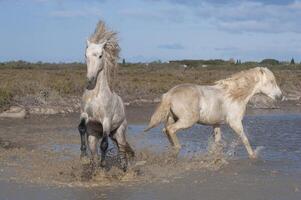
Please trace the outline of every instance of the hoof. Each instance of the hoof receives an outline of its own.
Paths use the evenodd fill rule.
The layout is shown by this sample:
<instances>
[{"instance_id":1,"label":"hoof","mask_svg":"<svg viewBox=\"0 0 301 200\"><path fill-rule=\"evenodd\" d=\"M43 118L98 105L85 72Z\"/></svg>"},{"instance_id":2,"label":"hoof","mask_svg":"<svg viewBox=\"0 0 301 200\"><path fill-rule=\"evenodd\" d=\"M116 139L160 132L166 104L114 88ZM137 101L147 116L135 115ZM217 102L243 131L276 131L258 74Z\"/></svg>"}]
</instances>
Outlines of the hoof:
<instances>
[{"instance_id":1,"label":"hoof","mask_svg":"<svg viewBox=\"0 0 301 200\"><path fill-rule=\"evenodd\" d=\"M105 168L106 166L106 160L104 159L100 161L100 166L101 168Z\"/></svg>"},{"instance_id":2,"label":"hoof","mask_svg":"<svg viewBox=\"0 0 301 200\"><path fill-rule=\"evenodd\" d=\"M257 159L258 158L256 154L255 153L250 155L249 154L249 158L253 160Z\"/></svg>"},{"instance_id":3,"label":"hoof","mask_svg":"<svg viewBox=\"0 0 301 200\"><path fill-rule=\"evenodd\" d=\"M123 162L122 164L121 162L121 168L123 172L126 172L127 170L127 162Z\"/></svg>"},{"instance_id":4,"label":"hoof","mask_svg":"<svg viewBox=\"0 0 301 200\"><path fill-rule=\"evenodd\" d=\"M135 157L135 152L134 151L131 151L127 152L127 155L129 159L133 160Z\"/></svg>"},{"instance_id":5,"label":"hoof","mask_svg":"<svg viewBox=\"0 0 301 200\"><path fill-rule=\"evenodd\" d=\"M80 157L80 158L84 158L88 156L86 151L82 151Z\"/></svg>"},{"instance_id":6,"label":"hoof","mask_svg":"<svg viewBox=\"0 0 301 200\"><path fill-rule=\"evenodd\" d=\"M180 152L181 148L181 146L179 145L175 146L173 146L173 151L178 154Z\"/></svg>"},{"instance_id":7,"label":"hoof","mask_svg":"<svg viewBox=\"0 0 301 200\"><path fill-rule=\"evenodd\" d=\"M127 170L128 164L126 154L127 153L123 152L119 155L121 170L122 168L123 172L126 172Z\"/></svg>"},{"instance_id":8,"label":"hoof","mask_svg":"<svg viewBox=\"0 0 301 200\"><path fill-rule=\"evenodd\" d=\"M85 165L86 164L87 165L91 163L91 160L86 156L82 157L80 157L80 162Z\"/></svg>"}]
</instances>

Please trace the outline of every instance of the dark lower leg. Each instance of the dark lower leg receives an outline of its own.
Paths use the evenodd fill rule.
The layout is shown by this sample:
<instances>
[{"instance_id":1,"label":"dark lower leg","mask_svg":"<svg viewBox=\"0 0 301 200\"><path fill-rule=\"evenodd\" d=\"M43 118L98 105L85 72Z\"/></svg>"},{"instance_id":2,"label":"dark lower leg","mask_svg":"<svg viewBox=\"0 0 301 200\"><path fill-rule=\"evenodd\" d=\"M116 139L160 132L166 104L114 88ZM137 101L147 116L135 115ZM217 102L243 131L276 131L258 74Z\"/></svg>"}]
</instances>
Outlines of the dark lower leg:
<instances>
[{"instance_id":1,"label":"dark lower leg","mask_svg":"<svg viewBox=\"0 0 301 200\"><path fill-rule=\"evenodd\" d=\"M106 135L104 135L102 139L100 147L101 151L101 167L104 167L105 165L105 158L108 147L108 136Z\"/></svg>"},{"instance_id":2,"label":"dark lower leg","mask_svg":"<svg viewBox=\"0 0 301 200\"><path fill-rule=\"evenodd\" d=\"M135 153L131 146L130 146L128 142L126 142L126 144L125 149L127 154L132 158L135 156Z\"/></svg>"},{"instance_id":3,"label":"dark lower leg","mask_svg":"<svg viewBox=\"0 0 301 200\"><path fill-rule=\"evenodd\" d=\"M87 156L86 147L87 149L86 144L86 131L87 127L86 126L85 121L83 118L78 126L78 129L80 134L81 142L81 148L80 146L81 153L81 157Z\"/></svg>"},{"instance_id":4,"label":"dark lower leg","mask_svg":"<svg viewBox=\"0 0 301 200\"><path fill-rule=\"evenodd\" d=\"M124 148L120 149L122 148L119 148L119 152L120 164L123 171L126 172L128 164L127 157L127 153L125 149Z\"/></svg>"},{"instance_id":5,"label":"dark lower leg","mask_svg":"<svg viewBox=\"0 0 301 200\"><path fill-rule=\"evenodd\" d=\"M116 140L116 135L112 135L110 136L112 140L116 145L118 148L118 154L119 162L123 171L125 172L127 169L127 153L131 152L130 155L133 156L134 156L134 152L127 142L126 141L126 145L123 145L119 143L118 142L117 138ZM120 142L120 138L119 138L119 142Z\"/></svg>"}]
</instances>

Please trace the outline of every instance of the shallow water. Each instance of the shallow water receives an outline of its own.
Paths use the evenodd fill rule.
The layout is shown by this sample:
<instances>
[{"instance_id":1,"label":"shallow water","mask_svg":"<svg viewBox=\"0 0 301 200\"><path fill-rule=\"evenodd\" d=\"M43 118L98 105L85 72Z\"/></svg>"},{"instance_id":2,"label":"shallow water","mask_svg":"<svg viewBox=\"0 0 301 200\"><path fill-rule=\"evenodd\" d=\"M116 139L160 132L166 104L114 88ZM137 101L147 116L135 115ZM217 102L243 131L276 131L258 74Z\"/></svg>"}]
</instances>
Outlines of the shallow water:
<instances>
[{"instance_id":1,"label":"shallow water","mask_svg":"<svg viewBox=\"0 0 301 200\"><path fill-rule=\"evenodd\" d=\"M253 149L260 149L258 159L254 161L248 159L246 151L233 131L226 126L222 126L223 145L222 154L207 154L212 147L213 142L211 127L198 125L177 134L183 147L177 158L173 157L167 138L161 131L162 127L157 127L146 133L142 133L147 124L130 124L128 130L128 139L137 152L137 158L133 163L129 173L123 174L118 171L113 173L101 172L99 176L90 181L80 179L83 170L79 161L79 136L76 128L78 116L65 116L35 117L23 120L0 119L0 199L10 197L10 199L32 199L32 193L37 193L39 197L48 196L48 199L55 199L63 197L69 199L107 199L153 199L182 199L188 196L192 199L199 199L200 195L207 199L301 199L301 146L301 114L278 114L276 115L262 115L246 116L243 123ZM114 157L116 151L111 143L111 149L108 157ZM252 191L252 195L244 195L250 190ZM13 192L9 192L9 188L13 188ZM134 164L140 162L139 167ZM141 160L147 162L141 164ZM215 191L216 186L220 189ZM7 146L6 141L10 141Z\"/></svg>"},{"instance_id":2,"label":"shallow water","mask_svg":"<svg viewBox=\"0 0 301 200\"><path fill-rule=\"evenodd\" d=\"M257 164L261 163L267 166L271 165L275 170L279 170L288 173L301 172L301 115L297 114L283 114L279 115L270 115L246 116L243 122L245 131L254 150L259 149L259 157L257 160ZM213 143L212 130L210 126L196 125L189 129L178 133L178 137L182 146L179 156L181 158L190 158L208 153L210 147ZM161 132L162 126L153 129L146 133L142 133L147 124L133 124L128 126L128 138L137 151L146 150L159 154L162 152L170 151L170 145L165 135ZM239 138L227 125L222 125L223 151L224 155L227 156L227 160L244 160L248 159L247 153ZM47 146L56 152L68 150L78 154L79 144L53 144ZM59 129L67 134L73 134L70 129ZM112 142L109 147L114 148Z\"/></svg>"},{"instance_id":3,"label":"shallow water","mask_svg":"<svg viewBox=\"0 0 301 200\"><path fill-rule=\"evenodd\" d=\"M243 122L245 131L253 148L254 149L259 148L259 160L266 162L270 162L278 170L282 170L287 172L296 170L301 172L301 115L297 114L291 115L282 114L280 115L272 115L246 116ZM192 156L196 154L202 154L207 152L210 145L213 141L212 132L212 127L197 125L189 129L181 132L177 134L182 145L181 156ZM151 148L155 151L160 151L169 146L168 140L161 131L162 127L153 128L149 133L142 133L146 125L129 125L129 136L134 142L134 138L138 138L134 143L136 147L140 148L149 146ZM237 136L228 126L224 125L222 128L222 134L224 145L224 153L228 155L230 160L247 159L247 152Z\"/></svg>"}]
</instances>

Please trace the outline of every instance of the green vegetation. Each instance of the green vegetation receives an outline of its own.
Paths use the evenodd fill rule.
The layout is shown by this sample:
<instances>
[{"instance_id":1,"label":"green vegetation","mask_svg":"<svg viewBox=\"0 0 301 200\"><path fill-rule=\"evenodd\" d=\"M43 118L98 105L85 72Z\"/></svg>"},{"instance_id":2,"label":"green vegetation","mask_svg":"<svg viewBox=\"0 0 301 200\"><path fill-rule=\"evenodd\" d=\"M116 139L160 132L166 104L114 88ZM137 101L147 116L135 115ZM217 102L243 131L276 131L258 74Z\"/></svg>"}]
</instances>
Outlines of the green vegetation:
<instances>
[{"instance_id":1,"label":"green vegetation","mask_svg":"<svg viewBox=\"0 0 301 200\"><path fill-rule=\"evenodd\" d=\"M279 65L280 63L278 60L274 59L265 59L261 61L260 64L267 65Z\"/></svg>"},{"instance_id":2,"label":"green vegetation","mask_svg":"<svg viewBox=\"0 0 301 200\"><path fill-rule=\"evenodd\" d=\"M8 108L10 104L12 99L12 95L9 90L4 88L0 88L0 111L2 111Z\"/></svg>"}]
</instances>

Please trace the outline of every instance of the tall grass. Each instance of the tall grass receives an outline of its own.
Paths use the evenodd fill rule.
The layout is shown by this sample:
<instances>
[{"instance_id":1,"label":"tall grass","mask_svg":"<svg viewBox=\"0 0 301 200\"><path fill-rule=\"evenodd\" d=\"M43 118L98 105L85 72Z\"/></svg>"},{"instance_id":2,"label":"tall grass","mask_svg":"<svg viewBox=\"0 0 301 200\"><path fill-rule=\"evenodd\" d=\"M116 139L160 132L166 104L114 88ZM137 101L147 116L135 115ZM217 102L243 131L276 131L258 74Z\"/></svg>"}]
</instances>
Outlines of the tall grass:
<instances>
[{"instance_id":1,"label":"tall grass","mask_svg":"<svg viewBox=\"0 0 301 200\"><path fill-rule=\"evenodd\" d=\"M258 66L258 63L234 64L208 65L207 67L197 66L189 66L185 71L182 64L174 63L127 64L121 65L116 75L115 87L115 91L126 101L137 99L153 99L160 96L176 84L185 83L210 84L217 80L224 78L238 71ZM18 99L29 96L36 97L43 97L46 102L51 96L58 97L75 97L80 98L83 92L85 85L86 70L84 64L77 63L73 64L36 64L20 63L12 65L0 63L0 110L5 109L12 104ZM269 67L275 74L280 87L284 88L284 92L291 92L292 88L296 88L301 90L301 65L274 65Z\"/></svg>"}]
</instances>

